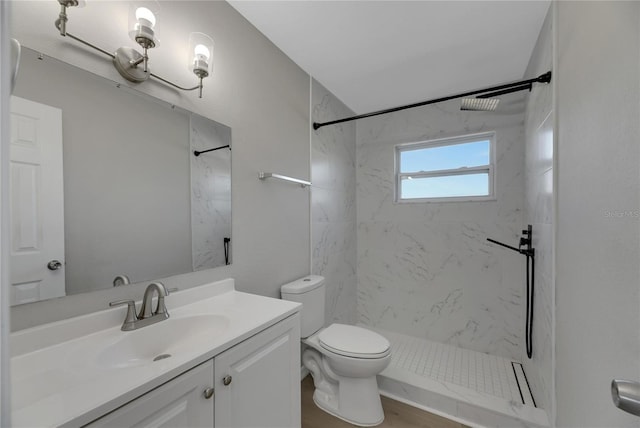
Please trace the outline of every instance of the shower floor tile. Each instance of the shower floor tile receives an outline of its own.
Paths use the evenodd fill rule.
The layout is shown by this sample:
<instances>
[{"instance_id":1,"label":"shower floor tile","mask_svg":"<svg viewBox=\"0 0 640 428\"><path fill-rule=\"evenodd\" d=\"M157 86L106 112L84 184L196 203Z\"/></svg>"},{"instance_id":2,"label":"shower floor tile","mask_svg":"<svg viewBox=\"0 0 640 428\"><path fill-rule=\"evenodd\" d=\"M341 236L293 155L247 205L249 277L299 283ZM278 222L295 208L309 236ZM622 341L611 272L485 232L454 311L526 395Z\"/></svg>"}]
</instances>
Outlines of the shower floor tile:
<instances>
[{"instance_id":1,"label":"shower floor tile","mask_svg":"<svg viewBox=\"0 0 640 428\"><path fill-rule=\"evenodd\" d=\"M391 367L406 370L421 376L429 377L435 380L450 383L468 388L478 392L518 402L522 400L510 359L477 352L392 332L377 330L391 342L392 354Z\"/></svg>"},{"instance_id":2,"label":"shower floor tile","mask_svg":"<svg viewBox=\"0 0 640 428\"><path fill-rule=\"evenodd\" d=\"M508 426L513 427L548 427L548 419L545 411L532 406L524 404L510 359L459 348L454 346L430 341L366 326L387 338L391 342L392 356L389 366L378 375L378 382L381 394L471 426L488 427ZM521 384L522 389L528 387Z\"/></svg>"}]
</instances>

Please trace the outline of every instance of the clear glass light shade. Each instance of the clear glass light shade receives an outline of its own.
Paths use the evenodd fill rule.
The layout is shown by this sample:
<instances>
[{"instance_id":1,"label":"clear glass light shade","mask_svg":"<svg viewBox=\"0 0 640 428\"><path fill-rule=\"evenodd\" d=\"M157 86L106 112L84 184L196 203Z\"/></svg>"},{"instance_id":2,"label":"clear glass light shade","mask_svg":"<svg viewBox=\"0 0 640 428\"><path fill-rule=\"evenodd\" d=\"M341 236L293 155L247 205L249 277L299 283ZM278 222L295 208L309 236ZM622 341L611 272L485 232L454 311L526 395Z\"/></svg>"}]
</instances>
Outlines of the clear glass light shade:
<instances>
[{"instance_id":1,"label":"clear glass light shade","mask_svg":"<svg viewBox=\"0 0 640 428\"><path fill-rule=\"evenodd\" d=\"M153 47L159 45L155 28L159 9L158 2L150 2L135 2L130 4L129 11L129 26L130 30L129 34L132 39L144 47Z\"/></svg>"},{"instance_id":2,"label":"clear glass light shade","mask_svg":"<svg viewBox=\"0 0 640 428\"><path fill-rule=\"evenodd\" d=\"M192 71L199 77L207 77L212 72L214 43L210 36L203 33L195 32L190 34L189 39L189 57L188 68Z\"/></svg>"},{"instance_id":3,"label":"clear glass light shade","mask_svg":"<svg viewBox=\"0 0 640 428\"><path fill-rule=\"evenodd\" d=\"M139 24L148 26L152 28L156 25L156 20L155 16L152 11L147 8L143 7L136 8L135 15L136 19Z\"/></svg>"}]
</instances>

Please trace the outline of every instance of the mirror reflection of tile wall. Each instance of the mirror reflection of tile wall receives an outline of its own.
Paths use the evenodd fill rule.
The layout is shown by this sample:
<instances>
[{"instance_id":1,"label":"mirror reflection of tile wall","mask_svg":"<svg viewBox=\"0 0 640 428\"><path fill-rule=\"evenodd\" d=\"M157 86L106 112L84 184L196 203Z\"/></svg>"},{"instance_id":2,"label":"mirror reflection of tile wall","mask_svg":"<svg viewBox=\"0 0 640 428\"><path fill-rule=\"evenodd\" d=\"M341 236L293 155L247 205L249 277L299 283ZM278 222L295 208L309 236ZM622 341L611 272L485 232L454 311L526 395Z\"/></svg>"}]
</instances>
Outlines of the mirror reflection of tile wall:
<instances>
[{"instance_id":1,"label":"mirror reflection of tile wall","mask_svg":"<svg viewBox=\"0 0 640 428\"><path fill-rule=\"evenodd\" d=\"M225 265L223 238L231 238L231 183L230 170L231 154L229 150L207 153L195 162L191 146L231 144L231 129L83 70L25 48L23 54L14 95L62 110L64 183L64 255L55 256L64 263L66 295L111 288L117 275L126 275L134 283ZM197 193L202 203L192 206L192 197ZM191 166L197 167L191 176Z\"/></svg>"},{"instance_id":2,"label":"mirror reflection of tile wall","mask_svg":"<svg viewBox=\"0 0 640 428\"><path fill-rule=\"evenodd\" d=\"M218 149L213 151L191 156L191 221L193 256L193 271L231 264L231 149L225 147L231 145L231 128L201 117L192 115L190 125L191 152Z\"/></svg>"}]
</instances>

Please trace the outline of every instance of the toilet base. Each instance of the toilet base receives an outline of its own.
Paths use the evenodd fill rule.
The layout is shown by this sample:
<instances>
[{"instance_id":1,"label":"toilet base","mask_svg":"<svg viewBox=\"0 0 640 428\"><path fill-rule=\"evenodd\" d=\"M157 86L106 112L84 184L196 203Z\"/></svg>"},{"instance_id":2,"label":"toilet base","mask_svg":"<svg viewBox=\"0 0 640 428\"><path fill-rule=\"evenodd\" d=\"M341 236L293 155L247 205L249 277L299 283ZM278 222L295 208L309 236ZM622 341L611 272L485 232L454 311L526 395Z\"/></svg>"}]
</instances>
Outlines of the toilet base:
<instances>
[{"instance_id":1,"label":"toilet base","mask_svg":"<svg viewBox=\"0 0 640 428\"><path fill-rule=\"evenodd\" d=\"M376 426L382 423L384 419L384 415L377 384L376 376L366 378L341 378L337 388L337 394L328 393L316 388L313 395L314 403L322 410L336 417L354 425L363 426Z\"/></svg>"}]
</instances>

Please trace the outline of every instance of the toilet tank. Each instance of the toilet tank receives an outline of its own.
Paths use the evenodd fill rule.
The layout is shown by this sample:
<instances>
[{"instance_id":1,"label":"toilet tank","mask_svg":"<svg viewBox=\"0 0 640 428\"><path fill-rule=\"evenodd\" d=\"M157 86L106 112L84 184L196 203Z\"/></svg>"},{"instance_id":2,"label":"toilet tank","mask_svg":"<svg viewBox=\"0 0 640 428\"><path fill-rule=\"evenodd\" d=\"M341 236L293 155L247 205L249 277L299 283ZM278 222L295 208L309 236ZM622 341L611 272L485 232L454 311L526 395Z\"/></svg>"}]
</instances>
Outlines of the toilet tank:
<instances>
[{"instance_id":1,"label":"toilet tank","mask_svg":"<svg viewBox=\"0 0 640 428\"><path fill-rule=\"evenodd\" d=\"M305 338L310 336L324 326L325 306L325 294L324 277L316 275L310 275L281 286L281 298L284 300L295 301L303 304L301 312L301 337Z\"/></svg>"}]
</instances>

